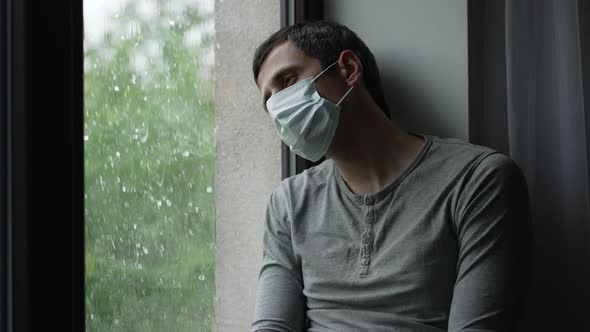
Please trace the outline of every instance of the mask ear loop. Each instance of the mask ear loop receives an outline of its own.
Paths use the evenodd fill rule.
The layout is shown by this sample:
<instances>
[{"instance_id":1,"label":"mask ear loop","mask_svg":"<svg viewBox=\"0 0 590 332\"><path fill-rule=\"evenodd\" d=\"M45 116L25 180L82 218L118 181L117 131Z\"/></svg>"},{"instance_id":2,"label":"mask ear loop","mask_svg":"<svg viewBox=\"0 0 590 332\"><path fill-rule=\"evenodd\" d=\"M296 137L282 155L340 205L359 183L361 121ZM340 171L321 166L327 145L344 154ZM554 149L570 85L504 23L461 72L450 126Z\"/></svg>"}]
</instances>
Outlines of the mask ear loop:
<instances>
[{"instance_id":1,"label":"mask ear loop","mask_svg":"<svg viewBox=\"0 0 590 332\"><path fill-rule=\"evenodd\" d=\"M339 62L337 61L336 61L327 67L315 77L313 78L311 82L315 82L315 80L316 80L323 74L332 67Z\"/></svg>"},{"instance_id":2,"label":"mask ear loop","mask_svg":"<svg viewBox=\"0 0 590 332\"><path fill-rule=\"evenodd\" d=\"M340 106L340 105L342 102L352 90L354 87L355 86L351 86L348 91L347 91L336 105L336 106Z\"/></svg>"},{"instance_id":3,"label":"mask ear loop","mask_svg":"<svg viewBox=\"0 0 590 332\"><path fill-rule=\"evenodd\" d=\"M337 61L336 61L327 67L315 77L311 80L312 84L316 80L323 74L332 67L339 62ZM347 96L350 93L354 87L355 86L351 86L350 88L343 96L336 105L337 106L339 106L341 103Z\"/></svg>"}]
</instances>

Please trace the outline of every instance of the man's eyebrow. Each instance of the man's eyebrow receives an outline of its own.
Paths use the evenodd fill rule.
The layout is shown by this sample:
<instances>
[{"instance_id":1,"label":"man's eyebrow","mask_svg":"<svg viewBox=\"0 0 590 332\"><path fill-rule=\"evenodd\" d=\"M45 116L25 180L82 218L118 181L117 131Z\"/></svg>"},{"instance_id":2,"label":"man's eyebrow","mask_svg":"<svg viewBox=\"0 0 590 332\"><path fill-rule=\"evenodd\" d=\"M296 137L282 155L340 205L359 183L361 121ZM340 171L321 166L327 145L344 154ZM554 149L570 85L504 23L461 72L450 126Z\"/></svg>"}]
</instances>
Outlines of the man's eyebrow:
<instances>
[{"instance_id":1,"label":"man's eyebrow","mask_svg":"<svg viewBox=\"0 0 590 332\"><path fill-rule=\"evenodd\" d=\"M292 71L298 66L295 64L290 64L278 70L277 71L277 72L273 74L270 81L272 82L276 81L279 77L283 76L286 73L290 71Z\"/></svg>"}]
</instances>

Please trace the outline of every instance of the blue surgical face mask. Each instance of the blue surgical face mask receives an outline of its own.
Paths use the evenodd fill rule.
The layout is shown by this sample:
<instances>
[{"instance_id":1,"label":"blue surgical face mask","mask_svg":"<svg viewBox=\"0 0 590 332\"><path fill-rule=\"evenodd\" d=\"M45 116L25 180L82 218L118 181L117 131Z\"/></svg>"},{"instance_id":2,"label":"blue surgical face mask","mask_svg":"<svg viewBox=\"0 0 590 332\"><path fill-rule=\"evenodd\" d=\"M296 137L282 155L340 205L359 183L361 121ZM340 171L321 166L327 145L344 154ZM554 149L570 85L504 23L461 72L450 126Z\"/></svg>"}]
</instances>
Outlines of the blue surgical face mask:
<instances>
[{"instance_id":1,"label":"blue surgical face mask","mask_svg":"<svg viewBox=\"0 0 590 332\"><path fill-rule=\"evenodd\" d=\"M340 114L340 105L353 88L352 86L336 104L320 96L316 89L315 82L320 76L338 62L334 62L315 77L306 78L274 94L267 100L266 105L278 132L284 143L290 147L291 151L304 158L315 162L325 155L334 137Z\"/></svg>"}]
</instances>

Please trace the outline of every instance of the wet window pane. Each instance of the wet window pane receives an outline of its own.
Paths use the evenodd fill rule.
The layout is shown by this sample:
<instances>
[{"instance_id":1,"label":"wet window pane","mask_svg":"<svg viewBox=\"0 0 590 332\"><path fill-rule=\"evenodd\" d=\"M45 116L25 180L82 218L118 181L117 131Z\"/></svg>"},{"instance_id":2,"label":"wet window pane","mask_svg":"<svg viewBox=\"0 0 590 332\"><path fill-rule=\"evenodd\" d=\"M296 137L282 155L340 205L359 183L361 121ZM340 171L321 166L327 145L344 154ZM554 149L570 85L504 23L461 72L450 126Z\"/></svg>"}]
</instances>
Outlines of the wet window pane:
<instances>
[{"instance_id":1,"label":"wet window pane","mask_svg":"<svg viewBox=\"0 0 590 332\"><path fill-rule=\"evenodd\" d=\"M86 331L155 331L214 331L215 211L214 156L213 58L214 46L213 0L84 0L85 159Z\"/></svg>"}]
</instances>

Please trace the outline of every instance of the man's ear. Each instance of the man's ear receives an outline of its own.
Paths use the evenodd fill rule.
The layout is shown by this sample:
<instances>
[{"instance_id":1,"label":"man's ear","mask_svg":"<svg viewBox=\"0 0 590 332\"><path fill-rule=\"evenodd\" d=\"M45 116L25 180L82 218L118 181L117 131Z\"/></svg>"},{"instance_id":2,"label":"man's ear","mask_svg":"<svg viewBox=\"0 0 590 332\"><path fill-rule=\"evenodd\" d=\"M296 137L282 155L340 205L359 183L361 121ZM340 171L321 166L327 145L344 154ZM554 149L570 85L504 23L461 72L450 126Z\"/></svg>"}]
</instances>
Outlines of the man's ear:
<instances>
[{"instance_id":1,"label":"man's ear","mask_svg":"<svg viewBox=\"0 0 590 332\"><path fill-rule=\"evenodd\" d=\"M357 55L353 51L349 50L344 50L340 55L338 60L341 74L345 80L348 85L352 87L356 87L361 84L363 75L363 67L361 62Z\"/></svg>"}]
</instances>

